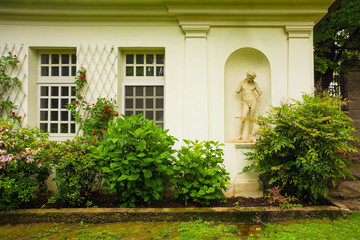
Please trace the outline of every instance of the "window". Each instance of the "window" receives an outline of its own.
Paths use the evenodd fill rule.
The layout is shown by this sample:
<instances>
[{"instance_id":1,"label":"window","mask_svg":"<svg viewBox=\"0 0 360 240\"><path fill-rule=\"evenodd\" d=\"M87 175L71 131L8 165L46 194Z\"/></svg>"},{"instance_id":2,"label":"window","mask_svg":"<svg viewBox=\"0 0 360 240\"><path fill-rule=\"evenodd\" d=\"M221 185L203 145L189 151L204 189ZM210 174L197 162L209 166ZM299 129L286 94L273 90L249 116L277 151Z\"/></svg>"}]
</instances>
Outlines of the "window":
<instances>
[{"instance_id":1,"label":"window","mask_svg":"<svg viewBox=\"0 0 360 240\"><path fill-rule=\"evenodd\" d=\"M56 140L63 140L76 134L76 125L74 119L69 110L66 109L66 105L75 100L75 86L74 82L76 74L76 55L74 52L64 51L40 51L38 57L38 77L37 81L38 89L38 125L40 129L50 133L50 137Z\"/></svg>"},{"instance_id":2,"label":"window","mask_svg":"<svg viewBox=\"0 0 360 240\"><path fill-rule=\"evenodd\" d=\"M143 114L148 120L154 120L156 125L164 125L164 52L126 52L124 58L124 95L124 113L126 116L130 116L134 114Z\"/></svg>"}]
</instances>

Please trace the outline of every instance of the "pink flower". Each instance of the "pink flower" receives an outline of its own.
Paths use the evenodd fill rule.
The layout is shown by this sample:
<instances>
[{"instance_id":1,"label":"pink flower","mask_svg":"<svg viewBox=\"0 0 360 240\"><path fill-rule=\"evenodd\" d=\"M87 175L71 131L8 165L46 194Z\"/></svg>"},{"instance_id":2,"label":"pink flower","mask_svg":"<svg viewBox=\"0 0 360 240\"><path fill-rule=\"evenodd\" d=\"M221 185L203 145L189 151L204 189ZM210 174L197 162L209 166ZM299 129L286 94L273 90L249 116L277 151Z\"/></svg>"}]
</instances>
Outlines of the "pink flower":
<instances>
[{"instance_id":1,"label":"pink flower","mask_svg":"<svg viewBox=\"0 0 360 240\"><path fill-rule=\"evenodd\" d=\"M25 140L29 138L27 135L24 135L24 138Z\"/></svg>"},{"instance_id":2,"label":"pink flower","mask_svg":"<svg viewBox=\"0 0 360 240\"><path fill-rule=\"evenodd\" d=\"M39 168L43 165L40 163L36 166Z\"/></svg>"}]
</instances>

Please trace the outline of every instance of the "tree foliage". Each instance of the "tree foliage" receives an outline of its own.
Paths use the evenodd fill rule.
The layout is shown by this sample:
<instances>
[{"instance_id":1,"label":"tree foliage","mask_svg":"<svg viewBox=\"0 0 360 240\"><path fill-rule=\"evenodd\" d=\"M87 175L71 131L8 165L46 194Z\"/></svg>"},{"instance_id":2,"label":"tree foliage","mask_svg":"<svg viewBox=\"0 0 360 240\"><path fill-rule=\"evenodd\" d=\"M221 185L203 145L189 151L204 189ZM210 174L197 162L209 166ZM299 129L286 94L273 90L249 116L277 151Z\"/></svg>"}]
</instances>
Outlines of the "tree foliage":
<instances>
[{"instance_id":1,"label":"tree foliage","mask_svg":"<svg viewBox=\"0 0 360 240\"><path fill-rule=\"evenodd\" d=\"M323 21L315 27L314 34L314 44L315 50L314 54L315 68L315 82L323 89L327 89L329 85L334 79L334 75L346 75L349 68L358 67L360 66L360 0L344 0L340 6L334 11Z\"/></svg>"}]
</instances>

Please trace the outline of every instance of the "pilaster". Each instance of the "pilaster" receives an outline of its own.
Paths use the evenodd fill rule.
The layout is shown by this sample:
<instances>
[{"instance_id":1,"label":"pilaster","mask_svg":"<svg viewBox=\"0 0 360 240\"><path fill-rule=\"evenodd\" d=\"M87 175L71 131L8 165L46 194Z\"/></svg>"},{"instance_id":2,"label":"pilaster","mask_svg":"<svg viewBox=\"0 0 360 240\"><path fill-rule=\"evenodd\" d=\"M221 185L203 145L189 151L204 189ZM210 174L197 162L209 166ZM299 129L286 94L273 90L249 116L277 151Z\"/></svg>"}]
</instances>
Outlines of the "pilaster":
<instances>
[{"instance_id":1,"label":"pilaster","mask_svg":"<svg viewBox=\"0 0 360 240\"><path fill-rule=\"evenodd\" d=\"M208 140L208 92L207 69L207 42L206 38L210 27L209 25L181 25L182 28L185 34L185 68L184 93L184 138L189 139Z\"/></svg>"},{"instance_id":2,"label":"pilaster","mask_svg":"<svg viewBox=\"0 0 360 240\"><path fill-rule=\"evenodd\" d=\"M308 93L312 92L314 88L313 65L313 55L312 32L313 26L309 25L300 26L286 26L285 31L288 35L288 98L297 99L301 99L302 93Z\"/></svg>"}]
</instances>

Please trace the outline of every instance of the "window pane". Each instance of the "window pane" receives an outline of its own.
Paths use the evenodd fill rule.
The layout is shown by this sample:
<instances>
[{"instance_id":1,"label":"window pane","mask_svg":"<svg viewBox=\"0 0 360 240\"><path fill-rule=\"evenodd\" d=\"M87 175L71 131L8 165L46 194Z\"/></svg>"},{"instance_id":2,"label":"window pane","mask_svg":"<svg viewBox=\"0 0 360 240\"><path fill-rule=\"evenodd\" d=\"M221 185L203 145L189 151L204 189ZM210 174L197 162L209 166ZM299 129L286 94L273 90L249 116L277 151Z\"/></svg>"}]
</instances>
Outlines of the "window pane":
<instances>
[{"instance_id":1,"label":"window pane","mask_svg":"<svg viewBox=\"0 0 360 240\"><path fill-rule=\"evenodd\" d=\"M59 67L51 67L51 76L59 76Z\"/></svg>"},{"instance_id":2,"label":"window pane","mask_svg":"<svg viewBox=\"0 0 360 240\"><path fill-rule=\"evenodd\" d=\"M163 91L163 87L156 87L156 96L163 96L164 92Z\"/></svg>"},{"instance_id":3,"label":"window pane","mask_svg":"<svg viewBox=\"0 0 360 240\"><path fill-rule=\"evenodd\" d=\"M126 76L134 76L134 67L126 67Z\"/></svg>"},{"instance_id":4,"label":"window pane","mask_svg":"<svg viewBox=\"0 0 360 240\"><path fill-rule=\"evenodd\" d=\"M61 111L61 116L60 117L61 121L68 121L69 117L69 112L67 111Z\"/></svg>"},{"instance_id":5,"label":"window pane","mask_svg":"<svg viewBox=\"0 0 360 240\"><path fill-rule=\"evenodd\" d=\"M164 99L156 99L156 108L163 108L164 107L163 100Z\"/></svg>"},{"instance_id":6,"label":"window pane","mask_svg":"<svg viewBox=\"0 0 360 240\"><path fill-rule=\"evenodd\" d=\"M48 96L49 94L49 88L47 87L41 87L40 94L42 96Z\"/></svg>"},{"instance_id":7,"label":"window pane","mask_svg":"<svg viewBox=\"0 0 360 240\"><path fill-rule=\"evenodd\" d=\"M49 67L41 67L41 76L49 76Z\"/></svg>"},{"instance_id":8,"label":"window pane","mask_svg":"<svg viewBox=\"0 0 360 240\"><path fill-rule=\"evenodd\" d=\"M163 111L156 111L156 121L163 121Z\"/></svg>"},{"instance_id":9,"label":"window pane","mask_svg":"<svg viewBox=\"0 0 360 240\"><path fill-rule=\"evenodd\" d=\"M50 126L50 133L58 133L58 124L56 123L51 123Z\"/></svg>"},{"instance_id":10,"label":"window pane","mask_svg":"<svg viewBox=\"0 0 360 240\"><path fill-rule=\"evenodd\" d=\"M154 87L152 86L148 86L150 87L146 87L146 96L154 96Z\"/></svg>"},{"instance_id":11,"label":"window pane","mask_svg":"<svg viewBox=\"0 0 360 240\"><path fill-rule=\"evenodd\" d=\"M149 108L147 109L152 108L153 108L154 104L152 103L154 102L153 99L146 99L146 108Z\"/></svg>"},{"instance_id":12,"label":"window pane","mask_svg":"<svg viewBox=\"0 0 360 240\"><path fill-rule=\"evenodd\" d=\"M64 76L69 76L69 67L62 67L61 70L61 75Z\"/></svg>"},{"instance_id":13,"label":"window pane","mask_svg":"<svg viewBox=\"0 0 360 240\"><path fill-rule=\"evenodd\" d=\"M136 87L136 96L143 96L144 95L143 91L143 87Z\"/></svg>"},{"instance_id":14,"label":"window pane","mask_svg":"<svg viewBox=\"0 0 360 240\"><path fill-rule=\"evenodd\" d=\"M71 114L70 113L71 121L75 121L75 119L73 115Z\"/></svg>"},{"instance_id":15,"label":"window pane","mask_svg":"<svg viewBox=\"0 0 360 240\"><path fill-rule=\"evenodd\" d=\"M48 130L47 126L49 125L46 123L40 123L40 129L44 131L45 132L49 131Z\"/></svg>"},{"instance_id":16,"label":"window pane","mask_svg":"<svg viewBox=\"0 0 360 240\"><path fill-rule=\"evenodd\" d=\"M49 54L41 54L41 64L49 64Z\"/></svg>"},{"instance_id":17,"label":"window pane","mask_svg":"<svg viewBox=\"0 0 360 240\"><path fill-rule=\"evenodd\" d=\"M58 108L59 102L59 100L57 99L51 99L51 108Z\"/></svg>"},{"instance_id":18,"label":"window pane","mask_svg":"<svg viewBox=\"0 0 360 240\"><path fill-rule=\"evenodd\" d=\"M144 67L136 67L136 76L144 76Z\"/></svg>"},{"instance_id":19,"label":"window pane","mask_svg":"<svg viewBox=\"0 0 360 240\"><path fill-rule=\"evenodd\" d=\"M128 108L133 108L133 99L126 99L125 102L125 107Z\"/></svg>"},{"instance_id":20,"label":"window pane","mask_svg":"<svg viewBox=\"0 0 360 240\"><path fill-rule=\"evenodd\" d=\"M68 104L68 99L61 99L61 107L62 109L66 109L66 105Z\"/></svg>"},{"instance_id":21,"label":"window pane","mask_svg":"<svg viewBox=\"0 0 360 240\"><path fill-rule=\"evenodd\" d=\"M134 64L134 55L132 54L126 54L126 64Z\"/></svg>"},{"instance_id":22,"label":"window pane","mask_svg":"<svg viewBox=\"0 0 360 240\"><path fill-rule=\"evenodd\" d=\"M144 64L144 54L136 54L136 64Z\"/></svg>"},{"instance_id":23,"label":"window pane","mask_svg":"<svg viewBox=\"0 0 360 240\"><path fill-rule=\"evenodd\" d=\"M46 111L40 111L40 120L43 121L47 121L48 119L48 112Z\"/></svg>"},{"instance_id":24,"label":"window pane","mask_svg":"<svg viewBox=\"0 0 360 240\"><path fill-rule=\"evenodd\" d=\"M54 64L59 64L59 54L52 54L51 57L51 63Z\"/></svg>"},{"instance_id":25,"label":"window pane","mask_svg":"<svg viewBox=\"0 0 360 240\"><path fill-rule=\"evenodd\" d=\"M51 96L59 96L59 87L51 87Z\"/></svg>"},{"instance_id":26,"label":"window pane","mask_svg":"<svg viewBox=\"0 0 360 240\"><path fill-rule=\"evenodd\" d=\"M164 67L156 67L156 76L164 76Z\"/></svg>"},{"instance_id":27,"label":"window pane","mask_svg":"<svg viewBox=\"0 0 360 240\"><path fill-rule=\"evenodd\" d=\"M72 54L71 57L71 62L72 64L76 64L76 54Z\"/></svg>"},{"instance_id":28,"label":"window pane","mask_svg":"<svg viewBox=\"0 0 360 240\"><path fill-rule=\"evenodd\" d=\"M41 99L40 102L40 108L48 108L48 99Z\"/></svg>"},{"instance_id":29,"label":"window pane","mask_svg":"<svg viewBox=\"0 0 360 240\"><path fill-rule=\"evenodd\" d=\"M69 96L69 87L61 87L61 96Z\"/></svg>"},{"instance_id":30,"label":"window pane","mask_svg":"<svg viewBox=\"0 0 360 240\"><path fill-rule=\"evenodd\" d=\"M125 96L133 96L133 87L129 86L126 86L125 89Z\"/></svg>"},{"instance_id":31,"label":"window pane","mask_svg":"<svg viewBox=\"0 0 360 240\"><path fill-rule=\"evenodd\" d=\"M164 64L164 54L156 54L156 64Z\"/></svg>"},{"instance_id":32,"label":"window pane","mask_svg":"<svg viewBox=\"0 0 360 240\"><path fill-rule=\"evenodd\" d=\"M61 123L60 126L60 133L68 133L68 124L66 123Z\"/></svg>"},{"instance_id":33,"label":"window pane","mask_svg":"<svg viewBox=\"0 0 360 240\"><path fill-rule=\"evenodd\" d=\"M146 76L154 76L154 67L146 67Z\"/></svg>"},{"instance_id":34,"label":"window pane","mask_svg":"<svg viewBox=\"0 0 360 240\"><path fill-rule=\"evenodd\" d=\"M50 120L53 121L58 121L58 112L56 111L51 111L50 114Z\"/></svg>"},{"instance_id":35,"label":"window pane","mask_svg":"<svg viewBox=\"0 0 360 240\"><path fill-rule=\"evenodd\" d=\"M70 132L73 133L77 132L76 131L76 125L73 123L72 122Z\"/></svg>"},{"instance_id":36,"label":"window pane","mask_svg":"<svg viewBox=\"0 0 360 240\"><path fill-rule=\"evenodd\" d=\"M143 99L136 99L136 108L143 108Z\"/></svg>"},{"instance_id":37,"label":"window pane","mask_svg":"<svg viewBox=\"0 0 360 240\"><path fill-rule=\"evenodd\" d=\"M154 55L152 54L147 54L146 57L146 64L153 64L154 62Z\"/></svg>"},{"instance_id":38,"label":"window pane","mask_svg":"<svg viewBox=\"0 0 360 240\"><path fill-rule=\"evenodd\" d=\"M76 76L76 68L77 67L73 66L71 68L71 76Z\"/></svg>"},{"instance_id":39,"label":"window pane","mask_svg":"<svg viewBox=\"0 0 360 240\"><path fill-rule=\"evenodd\" d=\"M69 64L69 58L70 58L69 54L62 54L61 57L61 63L64 64Z\"/></svg>"},{"instance_id":40,"label":"window pane","mask_svg":"<svg viewBox=\"0 0 360 240\"><path fill-rule=\"evenodd\" d=\"M146 118L150 120L154 120L154 115L153 111L146 111Z\"/></svg>"},{"instance_id":41,"label":"window pane","mask_svg":"<svg viewBox=\"0 0 360 240\"><path fill-rule=\"evenodd\" d=\"M131 111L126 111L125 114L125 116L132 116L133 114L133 112Z\"/></svg>"},{"instance_id":42,"label":"window pane","mask_svg":"<svg viewBox=\"0 0 360 240\"><path fill-rule=\"evenodd\" d=\"M143 114L143 111L136 111L135 113L136 115L141 114Z\"/></svg>"}]
</instances>

